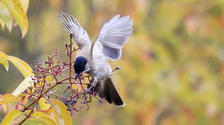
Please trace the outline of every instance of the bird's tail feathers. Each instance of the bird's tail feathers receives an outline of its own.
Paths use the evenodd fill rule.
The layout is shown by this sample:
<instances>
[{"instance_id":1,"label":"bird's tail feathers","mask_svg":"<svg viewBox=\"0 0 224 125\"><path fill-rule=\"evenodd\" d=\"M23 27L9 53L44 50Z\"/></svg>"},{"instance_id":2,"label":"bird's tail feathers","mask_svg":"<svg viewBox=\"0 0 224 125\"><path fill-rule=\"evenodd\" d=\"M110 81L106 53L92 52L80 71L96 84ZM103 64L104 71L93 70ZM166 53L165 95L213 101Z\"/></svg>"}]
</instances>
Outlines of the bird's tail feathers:
<instances>
[{"instance_id":1,"label":"bird's tail feathers","mask_svg":"<svg viewBox=\"0 0 224 125\"><path fill-rule=\"evenodd\" d=\"M103 81L99 81L102 82L98 84L100 85L99 88L97 88L98 95L99 97L108 101L108 103L112 104L112 103L119 107L121 107L125 106L125 104L118 93L113 83L112 82L111 78L109 78Z\"/></svg>"}]
</instances>

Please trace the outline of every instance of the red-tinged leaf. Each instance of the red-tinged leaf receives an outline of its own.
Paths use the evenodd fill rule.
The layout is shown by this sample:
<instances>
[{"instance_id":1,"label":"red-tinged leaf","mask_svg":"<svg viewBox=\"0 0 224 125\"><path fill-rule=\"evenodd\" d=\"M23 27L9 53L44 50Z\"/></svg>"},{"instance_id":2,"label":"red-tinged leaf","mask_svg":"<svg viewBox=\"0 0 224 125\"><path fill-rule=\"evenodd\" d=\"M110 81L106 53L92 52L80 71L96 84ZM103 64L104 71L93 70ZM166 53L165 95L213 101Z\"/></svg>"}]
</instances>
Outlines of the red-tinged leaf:
<instances>
[{"instance_id":1,"label":"red-tinged leaf","mask_svg":"<svg viewBox=\"0 0 224 125\"><path fill-rule=\"evenodd\" d=\"M0 104L5 104L14 102L18 102L22 100L20 98L10 94L6 94L3 96L3 100L1 102L0 100Z\"/></svg>"},{"instance_id":2,"label":"red-tinged leaf","mask_svg":"<svg viewBox=\"0 0 224 125\"><path fill-rule=\"evenodd\" d=\"M57 124L59 124L56 112L54 109L51 109L51 113L50 111L49 115Z\"/></svg>"},{"instance_id":3,"label":"red-tinged leaf","mask_svg":"<svg viewBox=\"0 0 224 125\"><path fill-rule=\"evenodd\" d=\"M6 104L2 104L2 105L5 115L8 113L9 109L9 104L7 102ZM0 95L0 101L3 101L3 95Z\"/></svg>"},{"instance_id":4,"label":"red-tinged leaf","mask_svg":"<svg viewBox=\"0 0 224 125\"><path fill-rule=\"evenodd\" d=\"M49 100L51 101L52 105L55 110L59 121L58 121L60 125L71 125L72 123L72 119L69 111L67 111L67 108L61 101L54 99Z\"/></svg>"},{"instance_id":5,"label":"red-tinged leaf","mask_svg":"<svg viewBox=\"0 0 224 125\"><path fill-rule=\"evenodd\" d=\"M29 95L28 94L26 95L21 98L21 102L22 104L26 104L27 100L28 102L28 97ZM20 110L24 107L19 104L17 104L15 109L18 110Z\"/></svg>"},{"instance_id":6,"label":"red-tinged leaf","mask_svg":"<svg viewBox=\"0 0 224 125\"><path fill-rule=\"evenodd\" d=\"M11 125L11 122L12 124L14 120L19 120L17 118L21 116L23 113L17 110L13 110L7 114L3 120L1 124L2 125Z\"/></svg>"},{"instance_id":7,"label":"red-tinged leaf","mask_svg":"<svg viewBox=\"0 0 224 125\"><path fill-rule=\"evenodd\" d=\"M24 77L25 78L29 76L33 76L32 69L27 63L20 59L16 57L12 56L8 56L8 60L15 65L20 72L21 72Z\"/></svg>"},{"instance_id":8,"label":"red-tinged leaf","mask_svg":"<svg viewBox=\"0 0 224 125\"><path fill-rule=\"evenodd\" d=\"M4 53L0 51L0 63L3 64L6 69L6 71L8 71L9 65L8 60L8 56Z\"/></svg>"}]
</instances>

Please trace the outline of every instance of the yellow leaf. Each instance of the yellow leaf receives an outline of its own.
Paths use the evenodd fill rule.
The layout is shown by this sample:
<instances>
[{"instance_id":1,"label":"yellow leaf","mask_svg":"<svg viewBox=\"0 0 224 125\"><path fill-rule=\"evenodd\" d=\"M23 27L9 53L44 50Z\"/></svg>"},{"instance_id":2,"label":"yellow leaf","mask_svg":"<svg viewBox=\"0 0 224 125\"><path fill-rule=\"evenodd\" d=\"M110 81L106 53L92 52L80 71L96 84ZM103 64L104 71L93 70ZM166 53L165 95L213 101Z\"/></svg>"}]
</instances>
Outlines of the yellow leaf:
<instances>
[{"instance_id":1,"label":"yellow leaf","mask_svg":"<svg viewBox=\"0 0 224 125\"><path fill-rule=\"evenodd\" d=\"M10 15L9 11L5 5L0 1L0 17L8 29L10 33L11 32L12 26L12 19ZM3 29L4 31L4 26Z\"/></svg>"},{"instance_id":2,"label":"yellow leaf","mask_svg":"<svg viewBox=\"0 0 224 125\"><path fill-rule=\"evenodd\" d=\"M55 120L51 119L51 117L49 115L42 112L34 112L31 117L32 118L30 118L27 120L36 121L43 124L50 125L58 125L53 121Z\"/></svg>"},{"instance_id":3,"label":"yellow leaf","mask_svg":"<svg viewBox=\"0 0 224 125\"><path fill-rule=\"evenodd\" d=\"M59 124L61 125L62 124L67 125L71 125L72 123L72 119L69 111L67 111L67 107L60 101L55 99L51 99L50 101L52 104L52 105L56 112L57 116L59 120Z\"/></svg>"},{"instance_id":4,"label":"yellow leaf","mask_svg":"<svg viewBox=\"0 0 224 125\"><path fill-rule=\"evenodd\" d=\"M4 32L5 25L4 21L0 18L0 24L2 27L2 28Z\"/></svg>"},{"instance_id":5,"label":"yellow leaf","mask_svg":"<svg viewBox=\"0 0 224 125\"><path fill-rule=\"evenodd\" d=\"M21 3L25 12L27 12L29 5L29 0L20 0Z\"/></svg>"},{"instance_id":6,"label":"yellow leaf","mask_svg":"<svg viewBox=\"0 0 224 125\"><path fill-rule=\"evenodd\" d=\"M3 64L7 71L8 71L9 65L8 61L6 60L8 60L8 56L4 53L0 51L0 63Z\"/></svg>"},{"instance_id":7,"label":"yellow leaf","mask_svg":"<svg viewBox=\"0 0 224 125\"><path fill-rule=\"evenodd\" d=\"M50 108L51 107L50 103L44 103L48 101L44 98L40 98L39 102L38 103L40 107L41 110L46 110ZM46 77L46 82L48 82L48 83L52 81L53 81L50 77ZM44 82L39 83L42 85L43 83ZM38 86L38 85L37 84L37 86Z\"/></svg>"},{"instance_id":8,"label":"yellow leaf","mask_svg":"<svg viewBox=\"0 0 224 125\"><path fill-rule=\"evenodd\" d=\"M15 65L20 72L21 72L24 77L25 78L29 76L33 76L32 69L27 63L16 57L12 56L8 56L8 60Z\"/></svg>"},{"instance_id":9,"label":"yellow leaf","mask_svg":"<svg viewBox=\"0 0 224 125\"><path fill-rule=\"evenodd\" d=\"M19 25L22 32L22 38L26 35L28 28L28 22L26 14L24 9L20 1L21 0L2 0L2 1L6 6L15 19Z\"/></svg>"},{"instance_id":10,"label":"yellow leaf","mask_svg":"<svg viewBox=\"0 0 224 125\"><path fill-rule=\"evenodd\" d=\"M12 98L16 97L15 96L11 94L5 94L3 97L3 99Z\"/></svg>"},{"instance_id":11,"label":"yellow leaf","mask_svg":"<svg viewBox=\"0 0 224 125\"><path fill-rule=\"evenodd\" d=\"M28 121L34 121L40 123L42 125L57 125L53 120L48 118L49 117L42 116L40 117L32 117L27 120ZM38 123L38 125L39 125L39 124Z\"/></svg>"},{"instance_id":12,"label":"yellow leaf","mask_svg":"<svg viewBox=\"0 0 224 125\"><path fill-rule=\"evenodd\" d=\"M49 109L45 110L36 109L38 110L36 111L42 112L48 114L51 118L52 119L58 124L58 120L55 109L54 109L50 107Z\"/></svg>"},{"instance_id":13,"label":"yellow leaf","mask_svg":"<svg viewBox=\"0 0 224 125\"><path fill-rule=\"evenodd\" d=\"M29 4L29 0L20 0L21 3L23 7L25 12L27 12ZM17 26L18 25L17 21L13 26Z\"/></svg>"},{"instance_id":14,"label":"yellow leaf","mask_svg":"<svg viewBox=\"0 0 224 125\"><path fill-rule=\"evenodd\" d=\"M5 104L13 102L21 101L21 99L20 98L10 94L6 94L3 96L3 100L1 102L0 100L0 104Z\"/></svg>"},{"instance_id":15,"label":"yellow leaf","mask_svg":"<svg viewBox=\"0 0 224 125\"><path fill-rule=\"evenodd\" d=\"M9 125L20 116L23 114L23 113L17 110L13 110L7 114L3 120L1 124L2 125Z\"/></svg>"},{"instance_id":16,"label":"yellow leaf","mask_svg":"<svg viewBox=\"0 0 224 125\"><path fill-rule=\"evenodd\" d=\"M41 97L38 103L40 107L41 110L46 110L50 108L51 107L50 103L44 103L48 101L46 99L42 97L42 99Z\"/></svg>"},{"instance_id":17,"label":"yellow leaf","mask_svg":"<svg viewBox=\"0 0 224 125\"><path fill-rule=\"evenodd\" d=\"M58 124L59 124L58 119L56 113L57 112L53 109L51 109L51 113L50 111L49 116Z\"/></svg>"},{"instance_id":18,"label":"yellow leaf","mask_svg":"<svg viewBox=\"0 0 224 125\"><path fill-rule=\"evenodd\" d=\"M21 84L16 88L12 94L12 95L16 96L21 97L25 94L21 93L24 92L28 87L32 87L34 84L32 80L32 77L30 76L26 77L22 82L23 83L19 83Z\"/></svg>"},{"instance_id":19,"label":"yellow leaf","mask_svg":"<svg viewBox=\"0 0 224 125\"><path fill-rule=\"evenodd\" d=\"M46 82L48 82L48 83L53 81L53 79L49 77L46 77Z\"/></svg>"},{"instance_id":20,"label":"yellow leaf","mask_svg":"<svg viewBox=\"0 0 224 125\"><path fill-rule=\"evenodd\" d=\"M45 116L50 118L51 119L48 114L41 112L39 112L35 111L32 115L32 117L36 117Z\"/></svg>"}]
</instances>

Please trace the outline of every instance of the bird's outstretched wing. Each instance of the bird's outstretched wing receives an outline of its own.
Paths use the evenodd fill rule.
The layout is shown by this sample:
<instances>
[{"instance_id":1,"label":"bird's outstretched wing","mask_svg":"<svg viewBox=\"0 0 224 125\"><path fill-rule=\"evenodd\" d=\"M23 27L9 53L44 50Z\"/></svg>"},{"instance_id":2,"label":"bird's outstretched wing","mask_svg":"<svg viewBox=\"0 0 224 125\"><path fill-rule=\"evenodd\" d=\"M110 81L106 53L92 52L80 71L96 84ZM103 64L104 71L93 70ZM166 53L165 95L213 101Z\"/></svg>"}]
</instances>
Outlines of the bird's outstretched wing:
<instances>
[{"instance_id":1,"label":"bird's outstretched wing","mask_svg":"<svg viewBox=\"0 0 224 125\"><path fill-rule=\"evenodd\" d=\"M58 13L58 18L59 18L61 23L63 24L65 31L66 31L70 34L73 34L73 37L76 42L77 43L79 47L87 42L89 44L91 44L91 42L87 33L81 26L75 18L74 20L74 17L69 15L68 13L62 11L61 13Z\"/></svg>"},{"instance_id":2,"label":"bird's outstretched wing","mask_svg":"<svg viewBox=\"0 0 224 125\"><path fill-rule=\"evenodd\" d=\"M108 58L112 60L116 60L120 58L121 57L122 49L124 45L129 37L133 29L133 19L129 19L129 16L125 16L119 19L120 15L116 15L116 16L112 18L109 22L104 25L100 31L100 32L97 37L92 46L93 50L93 57L94 55L94 48L100 48L96 46L100 45L98 44L101 43L101 46L103 54ZM96 44L98 41L99 43L97 44Z\"/></svg>"}]
</instances>

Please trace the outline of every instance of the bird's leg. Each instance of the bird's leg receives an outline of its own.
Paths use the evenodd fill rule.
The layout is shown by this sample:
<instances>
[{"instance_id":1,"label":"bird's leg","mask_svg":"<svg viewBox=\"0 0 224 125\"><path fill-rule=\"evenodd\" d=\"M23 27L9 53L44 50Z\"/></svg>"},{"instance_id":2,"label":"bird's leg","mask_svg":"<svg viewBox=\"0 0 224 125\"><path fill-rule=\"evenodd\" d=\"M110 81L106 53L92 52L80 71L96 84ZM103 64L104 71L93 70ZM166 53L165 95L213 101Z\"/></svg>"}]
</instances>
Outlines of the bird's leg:
<instances>
[{"instance_id":1,"label":"bird's leg","mask_svg":"<svg viewBox=\"0 0 224 125\"><path fill-rule=\"evenodd\" d=\"M113 70L112 71L109 77L111 77L112 76L114 71L119 70L121 68L118 66Z\"/></svg>"},{"instance_id":2,"label":"bird's leg","mask_svg":"<svg viewBox=\"0 0 224 125\"><path fill-rule=\"evenodd\" d=\"M113 72L120 69L120 67L118 66L111 72Z\"/></svg>"},{"instance_id":3,"label":"bird's leg","mask_svg":"<svg viewBox=\"0 0 224 125\"><path fill-rule=\"evenodd\" d=\"M84 97L83 95L84 98L86 94L89 93L90 90L96 85L97 81L97 79L95 77L93 83L92 81L92 86L91 86L83 93Z\"/></svg>"}]
</instances>

